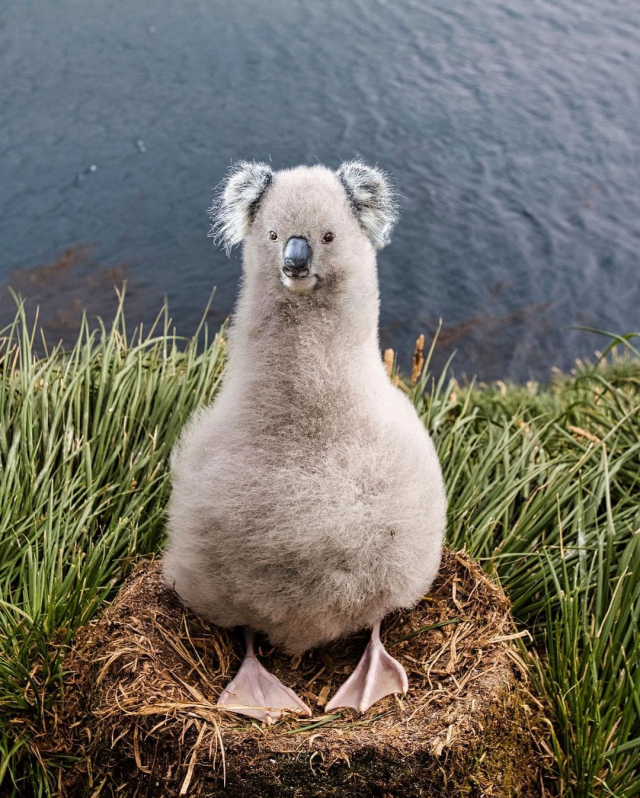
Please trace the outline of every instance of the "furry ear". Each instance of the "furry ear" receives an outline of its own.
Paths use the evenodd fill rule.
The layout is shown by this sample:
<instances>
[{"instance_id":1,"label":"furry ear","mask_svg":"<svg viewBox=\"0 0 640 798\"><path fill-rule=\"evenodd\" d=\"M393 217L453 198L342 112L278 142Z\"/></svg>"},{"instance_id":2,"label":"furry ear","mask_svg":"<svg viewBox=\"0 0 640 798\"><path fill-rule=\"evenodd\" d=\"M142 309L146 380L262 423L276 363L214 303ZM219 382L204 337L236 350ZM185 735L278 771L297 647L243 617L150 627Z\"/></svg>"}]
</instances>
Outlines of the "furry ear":
<instances>
[{"instance_id":1,"label":"furry ear","mask_svg":"<svg viewBox=\"0 0 640 798\"><path fill-rule=\"evenodd\" d=\"M220 184L209 213L213 223L209 234L216 243L221 243L228 255L234 246L242 242L247 234L264 193L272 181L273 173L270 167L264 163L241 161L231 167L226 177Z\"/></svg>"},{"instance_id":2,"label":"furry ear","mask_svg":"<svg viewBox=\"0 0 640 798\"><path fill-rule=\"evenodd\" d=\"M336 173L345 190L354 212L362 228L376 248L381 248L390 241L391 232L398 218L398 206L395 191L387 175L380 169L370 166L359 160L342 163Z\"/></svg>"}]
</instances>

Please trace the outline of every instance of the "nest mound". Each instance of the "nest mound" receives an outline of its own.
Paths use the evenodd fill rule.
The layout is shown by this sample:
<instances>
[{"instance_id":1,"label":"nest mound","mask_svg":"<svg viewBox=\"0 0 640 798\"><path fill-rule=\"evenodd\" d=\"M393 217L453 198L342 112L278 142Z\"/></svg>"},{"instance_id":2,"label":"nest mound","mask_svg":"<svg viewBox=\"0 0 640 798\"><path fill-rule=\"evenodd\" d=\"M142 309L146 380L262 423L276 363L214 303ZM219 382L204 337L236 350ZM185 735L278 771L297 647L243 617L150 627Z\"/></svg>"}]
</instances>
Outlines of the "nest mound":
<instances>
[{"instance_id":1,"label":"nest mound","mask_svg":"<svg viewBox=\"0 0 640 798\"><path fill-rule=\"evenodd\" d=\"M216 707L217 698L238 669L242 654L240 636L208 624L182 607L175 595L162 586L160 561L140 562L104 615L80 630L65 663L65 697L49 747L79 760L60 788L61 795L236 796L247 798L322 796L539 796L540 761L531 728L539 726L540 706L527 690L526 673L513 644L514 631L505 594L465 554L445 551L440 574L431 591L415 608L388 616L383 625L382 641L407 670L410 688L406 698L386 697L361 717L347 708L327 715L321 708L354 668L369 638L365 632L296 658L262 643L262 663L302 697L314 711L314 718L287 718L268 728Z\"/></svg>"}]
</instances>

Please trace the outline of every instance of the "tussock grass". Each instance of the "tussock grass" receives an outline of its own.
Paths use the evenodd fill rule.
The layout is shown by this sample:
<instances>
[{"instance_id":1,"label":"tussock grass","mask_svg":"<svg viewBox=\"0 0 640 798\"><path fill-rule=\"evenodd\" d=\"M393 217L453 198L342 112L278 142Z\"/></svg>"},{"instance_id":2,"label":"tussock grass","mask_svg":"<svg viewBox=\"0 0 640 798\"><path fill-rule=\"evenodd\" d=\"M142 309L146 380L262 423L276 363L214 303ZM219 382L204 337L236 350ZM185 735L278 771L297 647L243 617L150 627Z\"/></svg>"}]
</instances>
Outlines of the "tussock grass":
<instances>
[{"instance_id":1,"label":"tussock grass","mask_svg":"<svg viewBox=\"0 0 640 798\"><path fill-rule=\"evenodd\" d=\"M397 382L410 396L437 444L450 498L448 545L466 550L499 578L512 601L517 625L532 634L533 643L521 646L536 685L552 710L554 777L549 790L562 796L640 796L640 354L629 337L611 339L611 346L594 362L581 362L571 375L556 374L550 386L460 385L446 368L438 377L429 373L429 356L417 351L412 382ZM161 546L168 486L167 461L172 444L190 411L213 398L223 373L225 329L210 337L204 324L191 341L175 337L165 308L150 331L127 333L122 307L110 329L83 326L74 349L35 355L35 336L20 306L14 323L0 335L0 792L16 796L47 795L68 761L38 747L39 733L54 721L64 652L75 630L98 612L139 557ZM393 356L384 360L393 369Z\"/></svg>"}]
</instances>

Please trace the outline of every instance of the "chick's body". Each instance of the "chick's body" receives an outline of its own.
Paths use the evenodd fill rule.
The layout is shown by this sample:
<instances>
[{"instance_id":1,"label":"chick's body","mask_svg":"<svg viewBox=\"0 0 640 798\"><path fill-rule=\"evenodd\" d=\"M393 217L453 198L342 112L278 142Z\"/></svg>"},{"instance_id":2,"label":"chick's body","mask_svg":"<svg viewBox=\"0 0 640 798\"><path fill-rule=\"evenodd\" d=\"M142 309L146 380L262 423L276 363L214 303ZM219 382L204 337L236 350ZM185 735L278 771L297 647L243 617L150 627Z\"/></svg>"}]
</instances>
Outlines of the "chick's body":
<instances>
[{"instance_id":1,"label":"chick's body","mask_svg":"<svg viewBox=\"0 0 640 798\"><path fill-rule=\"evenodd\" d=\"M315 291L293 295L283 292L281 279L270 279L269 252L257 235L245 243L245 277L230 339L230 358L224 384L213 405L198 412L187 426L172 457L173 492L169 510L169 542L164 565L165 578L193 610L222 626L243 625L268 634L270 640L298 653L374 623L396 608L411 606L427 591L439 568L447 502L434 445L407 397L389 381L380 357L377 334L378 299L374 252L365 237L315 264L319 282ZM314 213L303 230L312 239L330 223L346 241L360 230L349 222L349 206L343 199L342 215L313 227ZM266 213L288 185L286 180L270 189L252 227L275 228L279 209ZM335 278L335 272L359 254L358 266ZM321 176L337 199L341 196L323 172Z\"/></svg>"}]
</instances>

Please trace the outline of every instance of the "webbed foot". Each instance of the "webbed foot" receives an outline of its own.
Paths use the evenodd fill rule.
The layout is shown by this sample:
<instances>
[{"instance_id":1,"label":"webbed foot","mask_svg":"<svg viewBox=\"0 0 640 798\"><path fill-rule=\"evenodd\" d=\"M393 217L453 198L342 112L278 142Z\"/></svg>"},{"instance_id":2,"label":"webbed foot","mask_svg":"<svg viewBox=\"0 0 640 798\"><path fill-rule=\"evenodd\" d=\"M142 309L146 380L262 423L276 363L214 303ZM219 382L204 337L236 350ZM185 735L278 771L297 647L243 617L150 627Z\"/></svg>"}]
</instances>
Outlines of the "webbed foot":
<instances>
[{"instance_id":1,"label":"webbed foot","mask_svg":"<svg viewBox=\"0 0 640 798\"><path fill-rule=\"evenodd\" d=\"M235 713L246 715L267 724L275 723L286 714L312 714L310 710L294 691L284 685L260 664L255 655L254 648L254 634L247 630L245 634L247 647L245 657L236 676L220 695L217 705Z\"/></svg>"},{"instance_id":2,"label":"webbed foot","mask_svg":"<svg viewBox=\"0 0 640 798\"><path fill-rule=\"evenodd\" d=\"M362 713L383 697L393 693L406 693L408 689L408 680L405 672L400 663L390 656L380 640L380 621L373 627L371 639L362 657L353 673L341 687L325 707L325 712L330 712L340 707L350 707Z\"/></svg>"}]
</instances>

